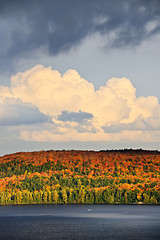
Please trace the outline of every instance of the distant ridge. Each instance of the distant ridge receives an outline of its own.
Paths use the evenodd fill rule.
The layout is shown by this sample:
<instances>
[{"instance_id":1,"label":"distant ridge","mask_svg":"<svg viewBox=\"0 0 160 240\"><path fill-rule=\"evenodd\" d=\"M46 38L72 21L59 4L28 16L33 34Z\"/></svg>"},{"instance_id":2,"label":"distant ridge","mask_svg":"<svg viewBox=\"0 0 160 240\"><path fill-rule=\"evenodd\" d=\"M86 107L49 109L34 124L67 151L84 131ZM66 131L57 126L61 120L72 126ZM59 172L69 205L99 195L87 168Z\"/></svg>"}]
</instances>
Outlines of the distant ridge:
<instances>
[{"instance_id":1,"label":"distant ridge","mask_svg":"<svg viewBox=\"0 0 160 240\"><path fill-rule=\"evenodd\" d=\"M2 157L18 154L26 153L30 153L47 152L93 152L97 153L99 152L114 153L114 152L117 153L122 153L143 154L160 154L160 151L156 150L148 150L140 148L140 149L125 148L123 149L114 149L98 150L75 150L77 149L67 150L68 149L56 150L51 149L49 150L44 150L28 151L16 152L14 153L6 154L2 156L0 156L0 158L4 158Z\"/></svg>"},{"instance_id":2,"label":"distant ridge","mask_svg":"<svg viewBox=\"0 0 160 240\"><path fill-rule=\"evenodd\" d=\"M100 152L114 152L127 153L131 152L132 153L142 153L147 154L145 153L150 154L156 154L154 153L159 154L160 154L160 151L156 150L144 150L140 148L141 149L135 149L129 148L131 149L122 149L108 150L100 150Z\"/></svg>"},{"instance_id":3,"label":"distant ridge","mask_svg":"<svg viewBox=\"0 0 160 240\"><path fill-rule=\"evenodd\" d=\"M0 157L0 205L21 204L82 204L86 203L93 204L134 204L160 204L160 152L155 150L129 149L122 149L118 150L107 150L93 151L71 150L54 150L27 152L20 152Z\"/></svg>"}]
</instances>

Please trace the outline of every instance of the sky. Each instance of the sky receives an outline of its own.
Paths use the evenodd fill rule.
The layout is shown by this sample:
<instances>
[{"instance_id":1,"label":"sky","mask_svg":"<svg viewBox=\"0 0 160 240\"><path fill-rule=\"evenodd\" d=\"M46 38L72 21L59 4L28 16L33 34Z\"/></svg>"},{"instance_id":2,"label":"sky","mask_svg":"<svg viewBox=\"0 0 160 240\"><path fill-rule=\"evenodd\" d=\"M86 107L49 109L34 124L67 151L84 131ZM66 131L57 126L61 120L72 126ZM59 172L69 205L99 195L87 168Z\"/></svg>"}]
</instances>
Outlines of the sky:
<instances>
[{"instance_id":1,"label":"sky","mask_svg":"<svg viewBox=\"0 0 160 240\"><path fill-rule=\"evenodd\" d=\"M95 150L133 148L153 149L160 150L160 36L160 0L154 0L73 0L1 0L0 5L0 156L14 152L56 149L74 149Z\"/></svg>"}]
</instances>

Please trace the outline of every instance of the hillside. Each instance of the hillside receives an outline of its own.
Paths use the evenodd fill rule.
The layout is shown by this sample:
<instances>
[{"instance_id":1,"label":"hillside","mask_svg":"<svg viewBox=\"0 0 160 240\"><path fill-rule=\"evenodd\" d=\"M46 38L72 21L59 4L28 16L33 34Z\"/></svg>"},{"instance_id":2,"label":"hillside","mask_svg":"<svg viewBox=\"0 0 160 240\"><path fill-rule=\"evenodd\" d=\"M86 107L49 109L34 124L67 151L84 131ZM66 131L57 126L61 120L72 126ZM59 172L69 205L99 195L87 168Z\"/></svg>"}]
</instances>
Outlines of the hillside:
<instances>
[{"instance_id":1,"label":"hillside","mask_svg":"<svg viewBox=\"0 0 160 240\"><path fill-rule=\"evenodd\" d=\"M138 203L155 204L160 203L160 152L156 151L132 150L121 150L101 151L97 152L93 151L55 151L23 152L7 155L0 157L0 205L15 204L46 204L69 203L117 203Z\"/></svg>"}]
</instances>

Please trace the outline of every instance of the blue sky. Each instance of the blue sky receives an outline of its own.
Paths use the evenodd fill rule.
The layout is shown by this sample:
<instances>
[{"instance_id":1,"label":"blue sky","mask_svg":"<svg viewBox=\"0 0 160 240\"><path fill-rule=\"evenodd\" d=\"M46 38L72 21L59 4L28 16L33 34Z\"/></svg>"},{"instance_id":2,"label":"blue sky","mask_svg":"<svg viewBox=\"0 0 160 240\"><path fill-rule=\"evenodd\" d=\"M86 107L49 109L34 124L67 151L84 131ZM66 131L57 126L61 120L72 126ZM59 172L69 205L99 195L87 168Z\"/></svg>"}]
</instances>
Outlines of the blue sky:
<instances>
[{"instance_id":1,"label":"blue sky","mask_svg":"<svg viewBox=\"0 0 160 240\"><path fill-rule=\"evenodd\" d=\"M127 1L123 0L101 1L96 0L76 1L53 0L15 1L0 1L0 137L0 155L20 151L28 151L46 149L91 149L98 150L102 149L131 148L160 149L160 97L159 93L160 85L159 77L160 47L160 4L158 0L139 1L135 0Z\"/></svg>"}]
</instances>

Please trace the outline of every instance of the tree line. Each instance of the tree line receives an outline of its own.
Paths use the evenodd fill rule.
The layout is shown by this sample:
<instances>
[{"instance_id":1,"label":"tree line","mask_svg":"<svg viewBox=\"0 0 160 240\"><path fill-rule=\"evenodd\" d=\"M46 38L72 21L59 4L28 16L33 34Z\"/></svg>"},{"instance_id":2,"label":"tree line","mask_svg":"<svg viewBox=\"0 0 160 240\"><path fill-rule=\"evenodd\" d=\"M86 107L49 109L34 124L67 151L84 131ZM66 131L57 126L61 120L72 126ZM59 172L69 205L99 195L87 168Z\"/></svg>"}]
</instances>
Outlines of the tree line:
<instances>
[{"instance_id":1,"label":"tree line","mask_svg":"<svg viewBox=\"0 0 160 240\"><path fill-rule=\"evenodd\" d=\"M98 152L90 151L46 151L21 153L17 153L0 157L0 205L19 204L95 204L130 204L135 203L156 204L160 204L160 154L156 152L137 151L112 151L102 151Z\"/></svg>"}]
</instances>

